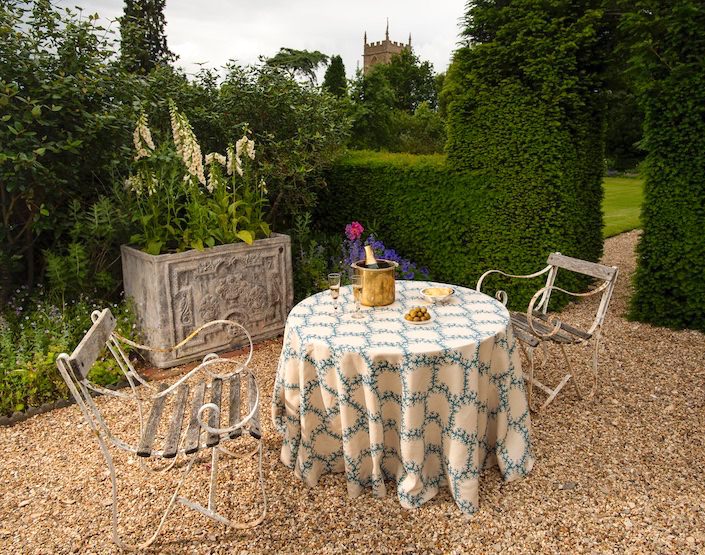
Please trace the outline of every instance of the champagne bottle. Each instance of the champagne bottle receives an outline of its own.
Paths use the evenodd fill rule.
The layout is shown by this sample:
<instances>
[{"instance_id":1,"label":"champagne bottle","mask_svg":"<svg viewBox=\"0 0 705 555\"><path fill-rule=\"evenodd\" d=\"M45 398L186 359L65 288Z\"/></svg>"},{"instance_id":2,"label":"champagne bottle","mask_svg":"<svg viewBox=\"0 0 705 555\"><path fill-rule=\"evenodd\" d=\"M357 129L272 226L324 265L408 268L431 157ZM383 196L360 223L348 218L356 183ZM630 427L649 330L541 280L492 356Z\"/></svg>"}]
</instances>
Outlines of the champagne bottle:
<instances>
[{"instance_id":1,"label":"champagne bottle","mask_svg":"<svg viewBox=\"0 0 705 555\"><path fill-rule=\"evenodd\" d=\"M379 269L380 266L376 259L371 245L367 245L363 248L365 248L365 264L366 268L373 269Z\"/></svg>"}]
</instances>

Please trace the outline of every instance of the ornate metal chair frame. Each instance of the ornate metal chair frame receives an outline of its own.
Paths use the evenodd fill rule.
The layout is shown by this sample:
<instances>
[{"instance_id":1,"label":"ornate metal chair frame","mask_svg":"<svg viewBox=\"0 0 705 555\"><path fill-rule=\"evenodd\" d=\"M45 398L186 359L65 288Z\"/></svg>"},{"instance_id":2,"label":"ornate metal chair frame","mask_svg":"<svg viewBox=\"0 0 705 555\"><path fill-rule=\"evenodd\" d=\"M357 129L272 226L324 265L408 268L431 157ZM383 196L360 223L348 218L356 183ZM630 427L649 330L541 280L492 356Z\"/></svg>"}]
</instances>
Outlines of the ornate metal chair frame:
<instances>
[{"instance_id":1,"label":"ornate metal chair frame","mask_svg":"<svg viewBox=\"0 0 705 555\"><path fill-rule=\"evenodd\" d=\"M263 521L267 512L267 502L262 465L263 448L259 419L260 394L254 375L248 366L252 358L253 346L250 334L237 321L217 320L200 327L177 345L169 349L155 349L129 341L115 332L116 320L108 309L91 313L93 325L70 356L63 352L57 359L58 368L87 423L97 440L109 470L112 487L112 539L120 548L128 550L144 549L155 541L175 503L178 502L228 527L242 529L254 527ZM152 536L142 543L133 544L123 541L118 531L118 506L116 473L109 445L137 456L143 469L157 473L171 470L181 455L187 459L182 475ZM233 326L245 333L249 344L249 354L245 362L238 366L234 361L211 354L206 355L201 363L168 387L162 383L158 388L147 382L137 373L121 347L121 343L137 348L165 352L175 350L183 346L205 329L217 325ZM216 511L216 501L218 462L220 452L235 457L258 455L259 488L262 496L262 512L259 517L248 522L231 521ZM128 444L112 434L93 399L95 393L136 402L141 442L137 446ZM179 495L179 491L201 451L211 449L211 470L207 507ZM88 372L106 345L115 359L129 384L129 392L111 390L94 384L87 379ZM186 434L181 434L188 397L187 379L205 371L212 378L210 402L204 403L206 384L203 380L196 387ZM176 401L163 449L159 450L152 447L166 397L175 392ZM255 438L258 447L243 455L228 450L220 443L243 437L243 431ZM230 407L227 427L220 427L220 402L222 383L230 379ZM249 409L244 417L240 418L240 377L247 378L248 401ZM171 461L161 468L152 468L144 462L149 457ZM223 375L210 372L214 365L236 367ZM145 424L144 401L152 401L152 409ZM207 422L204 415L209 412Z\"/></svg>"},{"instance_id":2,"label":"ornate metal chair frame","mask_svg":"<svg viewBox=\"0 0 705 555\"><path fill-rule=\"evenodd\" d=\"M520 341L520 345L529 362L529 375L524 377L528 383L528 401L532 410L540 411L547 407L571 378L579 397L591 399L596 392L598 377L598 353L603 323L615 285L619 268L581 260L563 255L559 251L549 255L546 268L529 275L512 275L499 270L491 270L483 274L478 281L476 288L479 292L486 277L495 273L511 278L529 279L547 274L546 284L533 295L526 312L509 312L515 334ZM585 331L562 322L557 318L551 321L546 315L552 291L558 291L576 297L587 297L602 293L602 297L591 326ZM547 341L557 344L560 348L568 370L556 387L551 388L534 378L534 350L540 346L544 347ZM567 345L587 345L593 341L592 368L592 383L588 392L584 392L575 377L574 371L565 349ZM603 281L600 285L585 293L570 292L554 285L559 268L588 276ZM547 394L547 400L537 409L532 403L533 385ZM505 291L498 290L495 297L506 305L508 299ZM542 358L542 367L546 357Z\"/></svg>"}]
</instances>

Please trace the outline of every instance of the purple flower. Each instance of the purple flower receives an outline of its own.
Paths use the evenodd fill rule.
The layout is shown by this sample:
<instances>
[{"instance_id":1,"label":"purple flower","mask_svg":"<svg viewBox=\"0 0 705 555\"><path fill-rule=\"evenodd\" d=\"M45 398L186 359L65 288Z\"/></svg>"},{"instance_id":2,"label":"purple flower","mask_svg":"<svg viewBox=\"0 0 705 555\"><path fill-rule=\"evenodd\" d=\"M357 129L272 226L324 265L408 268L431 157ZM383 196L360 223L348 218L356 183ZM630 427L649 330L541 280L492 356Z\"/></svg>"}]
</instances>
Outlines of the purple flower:
<instances>
[{"instance_id":1,"label":"purple flower","mask_svg":"<svg viewBox=\"0 0 705 555\"><path fill-rule=\"evenodd\" d=\"M402 279L414 279L418 276L425 279L429 278L429 272L427 268L420 269L412 262L402 257L393 249L385 247L382 241L371 234L363 241L361 235L364 230L360 224L359 229L359 234L353 238L353 225L359 223L353 222L347 226L345 231L347 239L343 241L343 260L345 265L349 267L352 264L365 258L364 245L371 245L377 258L396 262L400 265L397 269L397 278Z\"/></svg>"}]
</instances>

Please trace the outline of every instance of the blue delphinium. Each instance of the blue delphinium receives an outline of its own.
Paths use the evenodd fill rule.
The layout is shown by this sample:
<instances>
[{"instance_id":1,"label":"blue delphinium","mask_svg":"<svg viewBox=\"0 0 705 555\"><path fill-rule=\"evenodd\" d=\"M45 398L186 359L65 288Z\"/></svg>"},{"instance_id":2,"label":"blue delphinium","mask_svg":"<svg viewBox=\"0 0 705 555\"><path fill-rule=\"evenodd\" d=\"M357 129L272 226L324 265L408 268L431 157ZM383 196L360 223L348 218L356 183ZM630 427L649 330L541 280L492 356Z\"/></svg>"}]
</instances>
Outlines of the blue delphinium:
<instances>
[{"instance_id":1,"label":"blue delphinium","mask_svg":"<svg viewBox=\"0 0 705 555\"><path fill-rule=\"evenodd\" d=\"M346 229L346 238L343 243L343 260L346 267L350 267L350 265L365 258L365 253L364 249L365 245L369 245L373 248L376 258L393 261L398 263L396 274L396 278L411 280L419 278L422 279L428 279L430 271L426 268L420 268L414 263L402 257L393 249L386 247L383 242L371 234L363 241L362 232L362 226L359 226L359 233L349 233L349 229Z\"/></svg>"}]
</instances>

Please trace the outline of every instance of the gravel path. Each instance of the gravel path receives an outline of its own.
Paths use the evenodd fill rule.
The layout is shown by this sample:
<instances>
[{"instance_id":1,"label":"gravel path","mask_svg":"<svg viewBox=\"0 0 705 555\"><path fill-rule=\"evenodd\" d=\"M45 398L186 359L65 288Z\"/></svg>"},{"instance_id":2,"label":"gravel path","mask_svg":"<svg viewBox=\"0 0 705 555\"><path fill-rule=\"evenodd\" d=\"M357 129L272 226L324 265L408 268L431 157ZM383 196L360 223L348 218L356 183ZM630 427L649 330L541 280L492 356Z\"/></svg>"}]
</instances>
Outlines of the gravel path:
<instances>
[{"instance_id":1,"label":"gravel path","mask_svg":"<svg viewBox=\"0 0 705 555\"><path fill-rule=\"evenodd\" d=\"M267 521L253 531L226 531L194 512L177 506L153 551L161 553L302 552L346 552L350 551L407 552L686 553L705 552L705 334L689 331L676 332L627 321L624 316L630 291L637 231L607 240L604 262L618 265L621 272L605 328L607 340L601 353L602 386L594 402L579 401L569 386L547 412L534 417L533 435L538 462L528 479L504 485L494 468L482 478L479 513L468 519L463 517L446 490L417 511L402 510L392 488L384 500L367 495L349 500L342 475L324 477L316 488L308 489L277 461L281 440L271 427L268 407L281 341L269 341L258 348L253 361L265 398L263 414L266 472L270 505ZM0 553L116 552L110 538L110 489L102 459L75 406L35 417L14 427L0 429ZM165 493L160 481L173 482L173 476L146 478L135 461L120 453L116 459L125 481L125 498L138 500L127 511L124 528L141 538L157 517L146 501L164 501ZM254 460L223 464L229 478L223 504L233 510L255 515ZM206 496L208 469L204 463L192 473L185 494ZM98 399L108 421L130 430L126 415L114 400ZM588 302L571 306L566 312L565 321L589 319L594 306ZM558 378L558 368L548 367L547 372Z\"/></svg>"}]
</instances>

